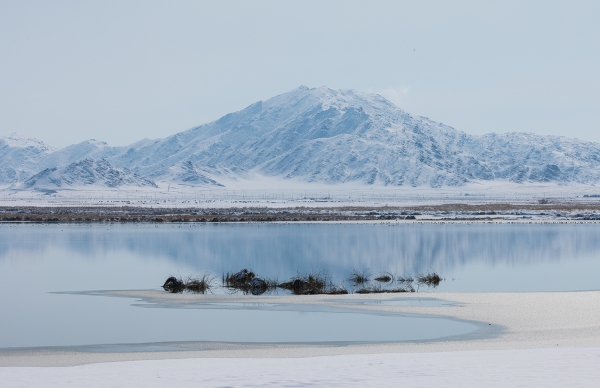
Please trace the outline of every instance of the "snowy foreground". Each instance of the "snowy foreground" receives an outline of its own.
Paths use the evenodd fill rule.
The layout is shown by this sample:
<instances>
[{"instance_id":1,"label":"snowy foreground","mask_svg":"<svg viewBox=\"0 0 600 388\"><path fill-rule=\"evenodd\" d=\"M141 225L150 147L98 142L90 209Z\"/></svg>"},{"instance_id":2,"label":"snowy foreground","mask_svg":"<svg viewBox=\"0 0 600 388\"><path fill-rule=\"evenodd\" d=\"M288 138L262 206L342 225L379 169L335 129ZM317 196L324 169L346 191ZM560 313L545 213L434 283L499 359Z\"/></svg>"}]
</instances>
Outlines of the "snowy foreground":
<instances>
[{"instance_id":1,"label":"snowy foreground","mask_svg":"<svg viewBox=\"0 0 600 388\"><path fill-rule=\"evenodd\" d=\"M464 351L453 352L350 355L301 358L257 359L224 358L132 361L93 364L70 367L50 368L38 367L30 368L18 367L0 368L0 378L4 387L36 386L41 387L183 387L308 387L312 386L331 387L357 386L392 387L405 386L422 387L426 386L445 387L596 387L600 378L600 347L590 348L576 348Z\"/></svg>"},{"instance_id":2,"label":"snowy foreground","mask_svg":"<svg viewBox=\"0 0 600 388\"><path fill-rule=\"evenodd\" d=\"M227 387L258 386L264 387L353 386L395 387L400 386L423 387L596 387L600 378L600 327L599 291L585 292L499 293L436 293L434 298L456 302L459 306L374 305L359 307L391 312L439 315L479 323L479 332L460 338L436 341L338 346L237 346L233 344L214 345L212 350L152 353L100 353L42 350L0 354L0 379L3 387L163 387ZM182 305L226 300L232 304L242 296L168 294L157 291L117 291L114 295L127 296L155 303L167 301ZM358 297L351 295L342 296L317 295L307 298L311 304L326 305ZM300 303L297 298L289 296L266 296L263 302ZM375 300L388 298L384 295L359 296ZM414 293L402 298L419 298Z\"/></svg>"}]
</instances>

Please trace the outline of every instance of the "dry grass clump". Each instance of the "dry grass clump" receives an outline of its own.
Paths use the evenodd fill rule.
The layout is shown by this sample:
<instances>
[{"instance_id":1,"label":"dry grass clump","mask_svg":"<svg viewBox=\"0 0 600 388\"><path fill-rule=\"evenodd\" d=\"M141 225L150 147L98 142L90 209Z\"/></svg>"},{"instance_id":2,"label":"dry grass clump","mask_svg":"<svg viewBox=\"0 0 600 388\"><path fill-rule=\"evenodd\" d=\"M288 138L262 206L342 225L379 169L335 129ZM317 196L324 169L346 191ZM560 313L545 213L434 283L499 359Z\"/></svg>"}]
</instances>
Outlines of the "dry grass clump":
<instances>
[{"instance_id":1,"label":"dry grass clump","mask_svg":"<svg viewBox=\"0 0 600 388\"><path fill-rule=\"evenodd\" d=\"M434 288L438 286L442 280L442 279L437 273L433 272L434 273L421 274L416 277L417 282L425 285L434 287Z\"/></svg>"},{"instance_id":2,"label":"dry grass clump","mask_svg":"<svg viewBox=\"0 0 600 388\"><path fill-rule=\"evenodd\" d=\"M162 287L164 290L172 293L181 293L186 292L206 294L213 286L214 278L210 275L206 273L200 276L190 276L184 282L180 277L178 278L174 276L169 277L165 282Z\"/></svg>"},{"instance_id":3,"label":"dry grass clump","mask_svg":"<svg viewBox=\"0 0 600 388\"><path fill-rule=\"evenodd\" d=\"M348 279L351 284L355 286L356 286L368 283L370 279L371 274L366 270L360 271L356 269L354 269L349 279Z\"/></svg>"},{"instance_id":4,"label":"dry grass clump","mask_svg":"<svg viewBox=\"0 0 600 388\"><path fill-rule=\"evenodd\" d=\"M394 279L394 275L389 272L385 272L380 275L377 277L373 279L376 281L382 283L391 283Z\"/></svg>"},{"instance_id":5,"label":"dry grass clump","mask_svg":"<svg viewBox=\"0 0 600 388\"><path fill-rule=\"evenodd\" d=\"M277 286L277 280L259 277L253 272L246 269L243 269L235 273L228 273L223 275L222 278L223 286L231 291L236 292L240 291L246 294L260 295L268 291L276 290Z\"/></svg>"},{"instance_id":6,"label":"dry grass clump","mask_svg":"<svg viewBox=\"0 0 600 388\"><path fill-rule=\"evenodd\" d=\"M317 294L321 294L326 291L329 280L326 276L319 272L312 272L307 274L299 275L286 282L279 284L277 287L288 290L297 295Z\"/></svg>"},{"instance_id":7,"label":"dry grass clump","mask_svg":"<svg viewBox=\"0 0 600 388\"><path fill-rule=\"evenodd\" d=\"M251 281L256 277L255 273L245 268L235 273L228 272L222 276L222 282L224 286L231 288L238 288L241 286L245 285Z\"/></svg>"},{"instance_id":8,"label":"dry grass clump","mask_svg":"<svg viewBox=\"0 0 600 388\"><path fill-rule=\"evenodd\" d=\"M185 282L185 290L193 293L197 293L204 294L210 291L213 286L214 281L214 277L206 273L202 275L194 277L190 276Z\"/></svg>"},{"instance_id":9,"label":"dry grass clump","mask_svg":"<svg viewBox=\"0 0 600 388\"><path fill-rule=\"evenodd\" d=\"M286 282L279 284L277 287L291 291L296 295L336 294L346 294L349 292L342 286L338 287L334 286L329 277L319 272L313 272L306 274L300 274Z\"/></svg>"}]
</instances>

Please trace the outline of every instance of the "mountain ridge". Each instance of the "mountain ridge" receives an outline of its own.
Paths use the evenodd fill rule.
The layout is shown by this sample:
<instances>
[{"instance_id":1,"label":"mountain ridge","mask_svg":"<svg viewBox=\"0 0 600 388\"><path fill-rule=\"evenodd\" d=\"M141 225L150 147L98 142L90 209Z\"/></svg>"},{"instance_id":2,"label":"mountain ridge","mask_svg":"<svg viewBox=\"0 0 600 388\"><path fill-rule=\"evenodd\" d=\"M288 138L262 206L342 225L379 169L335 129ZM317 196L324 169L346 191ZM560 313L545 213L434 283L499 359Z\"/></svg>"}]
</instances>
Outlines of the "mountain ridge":
<instances>
[{"instance_id":1,"label":"mountain ridge","mask_svg":"<svg viewBox=\"0 0 600 388\"><path fill-rule=\"evenodd\" d=\"M234 180L243 175L256 174L282 179L296 179L307 183L316 182L331 184L354 182L366 185L428 187L460 186L473 181L502 180L515 183L542 182L594 184L600 182L600 144L562 137L515 132L500 134L470 135L446 125L407 113L379 95L347 90L301 87L286 93L254 103L239 111L228 114L215 121L197 126L162 139L139 141L128 146L110 147L106 143L90 140L59 149L44 148L45 144L32 142L29 148L11 148L0 138L0 182L9 183L22 182L44 169L68 165L86 159L105 160L117 168L126 169L140 176L171 184L220 187L223 181Z\"/></svg>"}]
</instances>

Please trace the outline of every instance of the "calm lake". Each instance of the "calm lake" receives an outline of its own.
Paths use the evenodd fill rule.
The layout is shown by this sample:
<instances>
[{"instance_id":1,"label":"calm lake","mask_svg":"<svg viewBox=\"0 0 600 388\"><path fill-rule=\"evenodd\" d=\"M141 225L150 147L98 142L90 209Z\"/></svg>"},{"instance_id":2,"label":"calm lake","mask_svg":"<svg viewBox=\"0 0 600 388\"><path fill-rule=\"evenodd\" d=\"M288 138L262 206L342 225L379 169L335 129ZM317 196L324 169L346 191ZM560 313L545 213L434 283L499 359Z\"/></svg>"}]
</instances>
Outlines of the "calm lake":
<instances>
[{"instance_id":1,"label":"calm lake","mask_svg":"<svg viewBox=\"0 0 600 388\"><path fill-rule=\"evenodd\" d=\"M468 323L419 317L365 313L351 308L325 311L309 307L288 307L207 306L197 309L141 308L131 299L68 293L104 290L158 289L169 275L185 276L208 272L219 278L223 273L248 268L263 276L286 280L301 272L320 271L329 275L337 285L346 281L354 269L365 270L374 275L387 271L403 277L435 271L445 278L436 289L423 287L418 291L435 298L435 292L546 291L595 290L600 288L600 245L599 224L238 224L112 225L92 224L68 225L0 224L0 299L3 311L0 323L0 348L146 343L176 341L271 342L371 342L417 340L464 334L475 329ZM164 324L165 317L190 321L222 322L206 326L199 332L197 323L171 328ZM264 325L250 325L250 329L240 332L240 322L272 322ZM312 325L316 321L328 323L324 325ZM364 327L377 328L366 333Z\"/></svg>"}]
</instances>

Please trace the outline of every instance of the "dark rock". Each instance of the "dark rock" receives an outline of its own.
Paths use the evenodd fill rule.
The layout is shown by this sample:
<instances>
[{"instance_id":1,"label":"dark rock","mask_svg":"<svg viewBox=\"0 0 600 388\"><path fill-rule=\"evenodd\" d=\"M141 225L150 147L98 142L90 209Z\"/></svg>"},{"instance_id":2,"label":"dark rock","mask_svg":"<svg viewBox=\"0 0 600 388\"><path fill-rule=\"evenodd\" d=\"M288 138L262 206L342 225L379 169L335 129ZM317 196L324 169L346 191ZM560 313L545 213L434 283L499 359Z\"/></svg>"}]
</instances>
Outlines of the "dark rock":
<instances>
[{"instance_id":1,"label":"dark rock","mask_svg":"<svg viewBox=\"0 0 600 388\"><path fill-rule=\"evenodd\" d=\"M248 284L250 292L254 295L260 295L267 291L268 289L268 283L263 279L258 277L254 277Z\"/></svg>"},{"instance_id":2,"label":"dark rock","mask_svg":"<svg viewBox=\"0 0 600 388\"><path fill-rule=\"evenodd\" d=\"M172 276L167 279L163 285L162 288L166 291L173 293L178 293L182 292L184 288L184 284L183 281Z\"/></svg>"}]
</instances>

